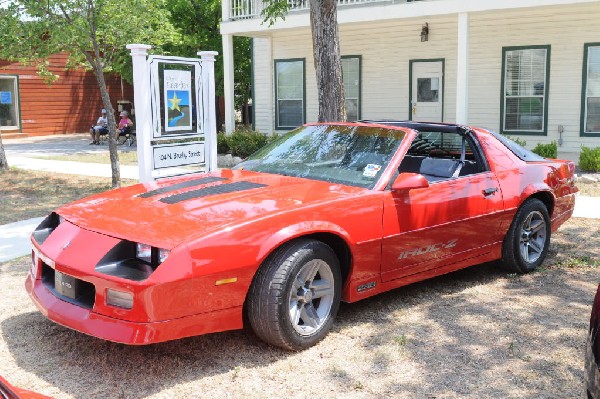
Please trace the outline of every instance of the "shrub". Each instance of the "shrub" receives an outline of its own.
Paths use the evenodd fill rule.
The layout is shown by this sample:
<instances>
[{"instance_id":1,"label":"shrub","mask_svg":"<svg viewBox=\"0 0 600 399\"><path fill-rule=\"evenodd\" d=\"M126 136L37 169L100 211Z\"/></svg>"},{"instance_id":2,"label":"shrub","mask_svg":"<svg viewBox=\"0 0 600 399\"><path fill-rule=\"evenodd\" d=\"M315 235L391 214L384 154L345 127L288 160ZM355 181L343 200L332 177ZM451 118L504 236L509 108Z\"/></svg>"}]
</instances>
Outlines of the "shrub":
<instances>
[{"instance_id":1,"label":"shrub","mask_svg":"<svg viewBox=\"0 0 600 399\"><path fill-rule=\"evenodd\" d=\"M230 135L225 135L224 141L225 140L229 149L234 156L238 156L245 159L247 157L272 141L277 137L276 135L268 136L259 132L246 129L238 129Z\"/></svg>"},{"instance_id":2,"label":"shrub","mask_svg":"<svg viewBox=\"0 0 600 399\"><path fill-rule=\"evenodd\" d=\"M217 152L220 154L225 154L229 152L230 148L227 139L227 135L226 137L225 133L218 133L217 136Z\"/></svg>"},{"instance_id":3,"label":"shrub","mask_svg":"<svg viewBox=\"0 0 600 399\"><path fill-rule=\"evenodd\" d=\"M538 143L534 149L531 151L545 158L557 158L558 156L557 141L553 141L549 144L544 144Z\"/></svg>"},{"instance_id":4,"label":"shrub","mask_svg":"<svg viewBox=\"0 0 600 399\"><path fill-rule=\"evenodd\" d=\"M579 159L579 166L581 170L595 172L600 172L600 147L592 148L587 147L582 145L580 154Z\"/></svg>"}]
</instances>

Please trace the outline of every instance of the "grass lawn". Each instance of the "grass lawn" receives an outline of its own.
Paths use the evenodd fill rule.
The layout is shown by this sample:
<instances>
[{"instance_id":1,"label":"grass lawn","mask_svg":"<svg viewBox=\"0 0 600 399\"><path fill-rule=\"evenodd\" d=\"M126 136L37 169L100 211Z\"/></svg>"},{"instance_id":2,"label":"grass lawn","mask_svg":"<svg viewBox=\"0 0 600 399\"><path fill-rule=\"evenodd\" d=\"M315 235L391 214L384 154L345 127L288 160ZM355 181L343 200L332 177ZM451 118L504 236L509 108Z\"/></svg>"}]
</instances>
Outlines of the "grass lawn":
<instances>
[{"instance_id":1,"label":"grass lawn","mask_svg":"<svg viewBox=\"0 0 600 399\"><path fill-rule=\"evenodd\" d=\"M52 160L69 161L92 163L110 164L110 160L108 152L104 152L100 153L84 153L68 155L60 155L38 156L37 158ZM119 151L119 161L121 165L137 165L137 151Z\"/></svg>"},{"instance_id":2,"label":"grass lawn","mask_svg":"<svg viewBox=\"0 0 600 399\"><path fill-rule=\"evenodd\" d=\"M0 172L0 190L2 200L0 202L0 225L36 217L44 216L59 206L96 193L111 190L111 179L95 177L55 174L47 172L29 171L16 168L12 168L5 172ZM122 180L122 185L130 185L136 182L132 180Z\"/></svg>"}]
</instances>

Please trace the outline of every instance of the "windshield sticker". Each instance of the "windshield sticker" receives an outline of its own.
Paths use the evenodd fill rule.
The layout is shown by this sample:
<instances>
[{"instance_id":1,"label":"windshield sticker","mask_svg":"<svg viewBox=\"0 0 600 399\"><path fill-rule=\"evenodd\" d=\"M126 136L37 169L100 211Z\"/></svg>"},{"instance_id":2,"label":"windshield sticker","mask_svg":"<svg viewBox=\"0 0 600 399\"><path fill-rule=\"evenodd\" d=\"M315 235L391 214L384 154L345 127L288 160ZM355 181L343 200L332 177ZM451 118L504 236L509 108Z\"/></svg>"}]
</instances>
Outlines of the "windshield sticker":
<instances>
[{"instance_id":1,"label":"windshield sticker","mask_svg":"<svg viewBox=\"0 0 600 399\"><path fill-rule=\"evenodd\" d=\"M381 166L376 164L369 164L364 168L363 172L363 176L371 178L376 176L379 171L381 170Z\"/></svg>"}]
</instances>

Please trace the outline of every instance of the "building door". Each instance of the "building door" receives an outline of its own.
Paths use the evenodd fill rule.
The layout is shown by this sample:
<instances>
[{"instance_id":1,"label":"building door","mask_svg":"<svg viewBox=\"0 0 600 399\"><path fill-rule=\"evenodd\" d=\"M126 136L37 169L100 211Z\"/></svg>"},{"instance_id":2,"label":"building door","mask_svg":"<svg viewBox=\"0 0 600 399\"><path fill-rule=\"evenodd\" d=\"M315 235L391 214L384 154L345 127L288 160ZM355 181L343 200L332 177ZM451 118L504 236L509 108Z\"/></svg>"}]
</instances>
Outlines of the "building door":
<instances>
[{"instance_id":1,"label":"building door","mask_svg":"<svg viewBox=\"0 0 600 399\"><path fill-rule=\"evenodd\" d=\"M444 67L444 60L410 60L410 106L409 119L424 122L443 122L443 117L444 83L443 79Z\"/></svg>"}]
</instances>

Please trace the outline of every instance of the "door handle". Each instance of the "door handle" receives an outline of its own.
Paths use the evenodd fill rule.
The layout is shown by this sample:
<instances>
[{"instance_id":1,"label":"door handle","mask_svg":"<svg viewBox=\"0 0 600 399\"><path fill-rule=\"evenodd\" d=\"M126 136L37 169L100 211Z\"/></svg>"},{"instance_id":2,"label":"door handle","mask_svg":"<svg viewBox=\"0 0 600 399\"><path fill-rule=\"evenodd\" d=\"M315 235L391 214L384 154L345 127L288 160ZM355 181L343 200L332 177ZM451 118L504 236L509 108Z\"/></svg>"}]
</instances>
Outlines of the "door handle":
<instances>
[{"instance_id":1,"label":"door handle","mask_svg":"<svg viewBox=\"0 0 600 399\"><path fill-rule=\"evenodd\" d=\"M484 197L488 197L494 195L498 190L497 186L492 188L489 188L482 190Z\"/></svg>"}]
</instances>

